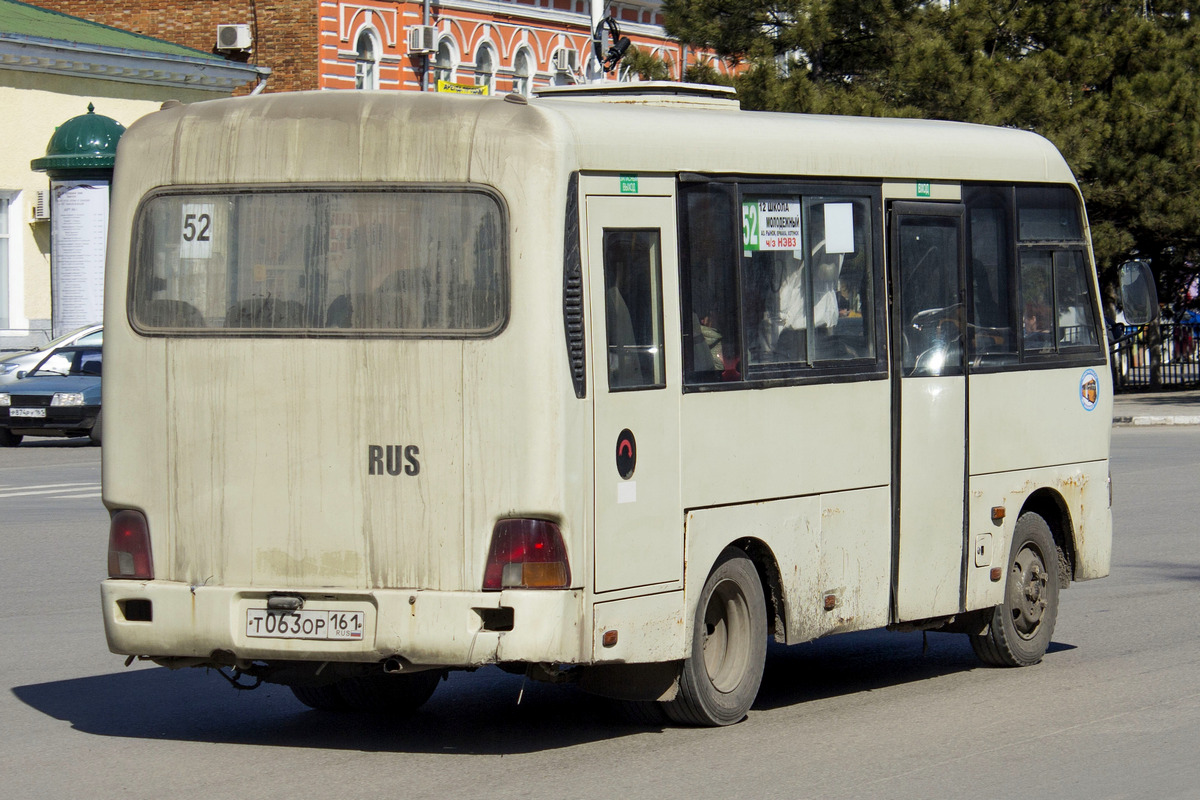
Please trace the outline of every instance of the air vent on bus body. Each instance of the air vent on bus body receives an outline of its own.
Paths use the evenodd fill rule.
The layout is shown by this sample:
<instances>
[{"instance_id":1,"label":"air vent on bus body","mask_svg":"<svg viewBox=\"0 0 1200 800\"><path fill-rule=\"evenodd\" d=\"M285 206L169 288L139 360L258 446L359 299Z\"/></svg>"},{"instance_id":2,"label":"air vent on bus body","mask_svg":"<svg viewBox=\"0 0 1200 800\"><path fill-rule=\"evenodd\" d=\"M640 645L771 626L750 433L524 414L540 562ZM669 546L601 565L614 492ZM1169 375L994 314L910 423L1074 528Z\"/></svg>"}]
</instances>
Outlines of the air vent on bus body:
<instances>
[{"instance_id":1,"label":"air vent on bus body","mask_svg":"<svg viewBox=\"0 0 1200 800\"><path fill-rule=\"evenodd\" d=\"M564 231L564 247L563 316L570 373L577 398L586 398L586 371L583 279L581 258L578 174L572 173L568 185Z\"/></svg>"}]
</instances>

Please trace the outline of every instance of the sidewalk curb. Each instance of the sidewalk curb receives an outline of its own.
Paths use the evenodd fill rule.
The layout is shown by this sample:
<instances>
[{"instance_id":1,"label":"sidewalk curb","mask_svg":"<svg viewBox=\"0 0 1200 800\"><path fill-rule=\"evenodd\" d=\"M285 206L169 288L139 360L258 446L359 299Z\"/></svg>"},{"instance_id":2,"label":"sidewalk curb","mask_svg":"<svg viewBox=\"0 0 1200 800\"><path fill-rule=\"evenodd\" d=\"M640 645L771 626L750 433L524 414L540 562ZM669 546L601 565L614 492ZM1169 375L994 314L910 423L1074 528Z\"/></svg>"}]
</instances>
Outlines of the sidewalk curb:
<instances>
[{"instance_id":1,"label":"sidewalk curb","mask_svg":"<svg viewBox=\"0 0 1200 800\"><path fill-rule=\"evenodd\" d=\"M1200 425L1200 415L1178 415L1170 416L1139 415L1135 416L1114 416L1113 421L1113 426L1166 426L1189 425Z\"/></svg>"}]
</instances>

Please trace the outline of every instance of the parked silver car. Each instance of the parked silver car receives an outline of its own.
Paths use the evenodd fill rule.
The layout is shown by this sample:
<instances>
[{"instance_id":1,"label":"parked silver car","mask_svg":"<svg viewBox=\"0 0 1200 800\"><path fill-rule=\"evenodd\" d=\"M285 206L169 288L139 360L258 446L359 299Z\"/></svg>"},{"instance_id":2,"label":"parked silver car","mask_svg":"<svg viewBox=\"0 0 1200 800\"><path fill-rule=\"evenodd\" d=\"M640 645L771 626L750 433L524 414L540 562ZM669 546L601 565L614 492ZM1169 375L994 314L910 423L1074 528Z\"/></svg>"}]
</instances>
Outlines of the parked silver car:
<instances>
[{"instance_id":1,"label":"parked silver car","mask_svg":"<svg viewBox=\"0 0 1200 800\"><path fill-rule=\"evenodd\" d=\"M11 383L17 380L19 372L29 371L52 351L58 348L73 345L102 346L102 324L96 323L76 329L63 335L36 349L9 354L0 358L0 385Z\"/></svg>"}]
</instances>

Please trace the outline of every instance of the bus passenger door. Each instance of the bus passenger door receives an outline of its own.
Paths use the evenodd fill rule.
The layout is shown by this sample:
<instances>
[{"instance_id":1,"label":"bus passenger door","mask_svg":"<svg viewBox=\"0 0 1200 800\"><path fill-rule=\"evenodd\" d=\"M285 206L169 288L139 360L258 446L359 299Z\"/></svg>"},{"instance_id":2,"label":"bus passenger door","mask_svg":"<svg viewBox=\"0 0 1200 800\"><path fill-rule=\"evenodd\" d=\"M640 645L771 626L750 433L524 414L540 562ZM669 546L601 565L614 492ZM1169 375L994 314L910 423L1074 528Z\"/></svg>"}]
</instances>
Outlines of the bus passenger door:
<instances>
[{"instance_id":1,"label":"bus passenger door","mask_svg":"<svg viewBox=\"0 0 1200 800\"><path fill-rule=\"evenodd\" d=\"M590 285L591 380L594 414L594 576L596 592L682 582L683 573L683 543L679 477L679 408L682 373L679 361L678 276L674 202L671 197L588 196L586 200L586 254Z\"/></svg>"},{"instance_id":2,"label":"bus passenger door","mask_svg":"<svg viewBox=\"0 0 1200 800\"><path fill-rule=\"evenodd\" d=\"M962 609L964 582L966 434L966 380L964 374L964 210L960 204L895 202L890 215L893 356L893 590L896 620L914 620L953 614Z\"/></svg>"}]
</instances>

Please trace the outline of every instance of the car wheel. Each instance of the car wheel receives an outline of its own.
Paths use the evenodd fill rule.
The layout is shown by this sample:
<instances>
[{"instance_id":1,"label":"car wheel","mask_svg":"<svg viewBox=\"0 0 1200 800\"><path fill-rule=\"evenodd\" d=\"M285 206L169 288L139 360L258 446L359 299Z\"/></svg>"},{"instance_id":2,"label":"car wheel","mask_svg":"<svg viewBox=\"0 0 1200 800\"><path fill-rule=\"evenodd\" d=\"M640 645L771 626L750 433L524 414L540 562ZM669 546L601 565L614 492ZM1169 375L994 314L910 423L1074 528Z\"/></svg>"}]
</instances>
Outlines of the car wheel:
<instances>
[{"instance_id":1,"label":"car wheel","mask_svg":"<svg viewBox=\"0 0 1200 800\"><path fill-rule=\"evenodd\" d=\"M5 447L14 447L20 444L23 438L23 435L12 433L8 428L0 428L0 446Z\"/></svg>"},{"instance_id":2,"label":"car wheel","mask_svg":"<svg viewBox=\"0 0 1200 800\"><path fill-rule=\"evenodd\" d=\"M98 412L94 423L89 433L89 437L92 444L97 445L101 445L102 441L102 412Z\"/></svg>"}]
</instances>

